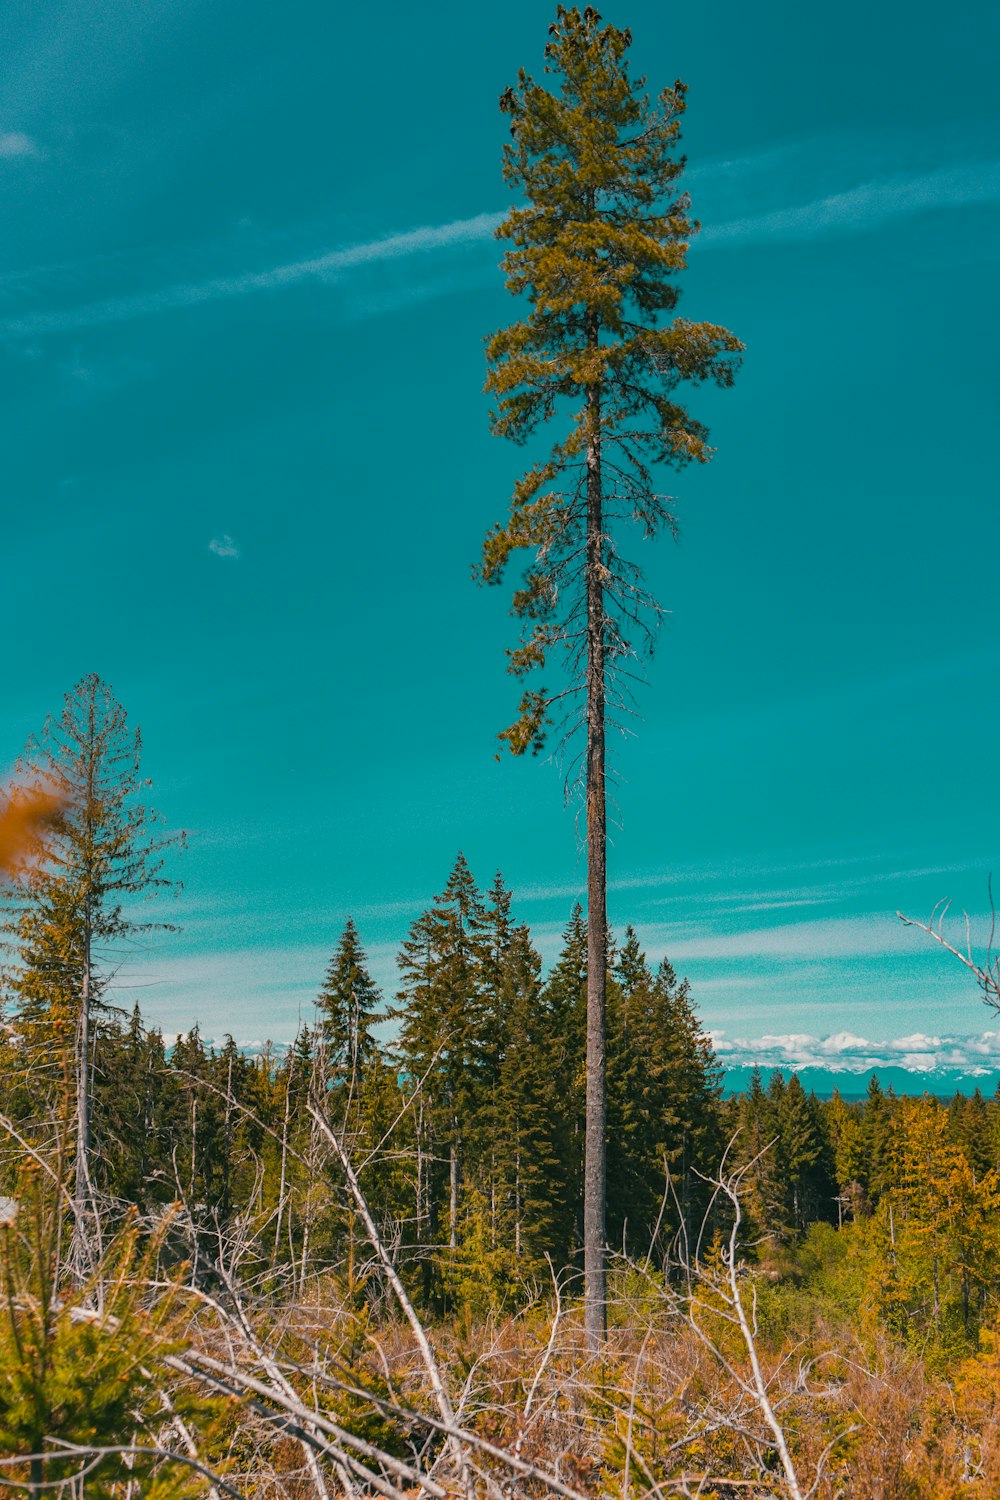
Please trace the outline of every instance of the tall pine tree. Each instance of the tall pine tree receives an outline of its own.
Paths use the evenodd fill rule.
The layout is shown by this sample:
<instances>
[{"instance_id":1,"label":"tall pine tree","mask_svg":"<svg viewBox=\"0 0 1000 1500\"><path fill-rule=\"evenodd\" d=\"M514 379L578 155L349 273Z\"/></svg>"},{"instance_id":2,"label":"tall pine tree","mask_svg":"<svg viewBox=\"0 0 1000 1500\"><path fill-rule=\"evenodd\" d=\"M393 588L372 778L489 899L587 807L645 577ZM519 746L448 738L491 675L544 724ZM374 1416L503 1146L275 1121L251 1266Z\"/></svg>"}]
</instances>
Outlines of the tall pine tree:
<instances>
[{"instance_id":1,"label":"tall pine tree","mask_svg":"<svg viewBox=\"0 0 1000 1500\"><path fill-rule=\"evenodd\" d=\"M684 381L731 384L741 345L725 328L671 317L679 296L674 277L684 267L687 242L696 229L679 182L684 163L677 151L686 90L678 83L651 101L627 67L631 33L602 24L597 10L559 7L545 51L545 68L558 85L551 91L523 72L500 100L513 137L504 155L504 177L524 201L501 225L508 290L532 303L524 318L490 338L488 388L497 398L492 430L521 443L568 404L568 429L516 485L508 520L488 534L480 577L497 583L515 549L533 550L523 586L514 594L513 613L526 622L520 645L510 654L510 670L520 677L545 667L554 648L564 655L570 677L567 691L526 690L518 719L502 736L517 755L542 744L554 703L574 693L580 711L568 720L585 728L584 778L587 838L588 1001L585 1196L585 1321L590 1346L600 1344L605 1326L606 1068L606 716L621 703L622 669L651 638L661 607L643 586L640 571L620 553L620 534L634 524L647 537L675 522L653 476L654 468L710 458L706 429L679 404L675 390Z\"/></svg>"}]
</instances>

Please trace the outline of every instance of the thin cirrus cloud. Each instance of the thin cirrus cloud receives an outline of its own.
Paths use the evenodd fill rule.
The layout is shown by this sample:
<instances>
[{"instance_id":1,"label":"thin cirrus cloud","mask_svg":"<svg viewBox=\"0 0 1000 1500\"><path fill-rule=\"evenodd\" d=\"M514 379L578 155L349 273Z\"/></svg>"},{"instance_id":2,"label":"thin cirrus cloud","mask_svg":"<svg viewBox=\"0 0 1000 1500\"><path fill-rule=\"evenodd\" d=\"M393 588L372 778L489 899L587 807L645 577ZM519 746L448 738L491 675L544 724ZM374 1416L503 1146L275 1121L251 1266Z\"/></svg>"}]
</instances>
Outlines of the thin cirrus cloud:
<instances>
[{"instance_id":1,"label":"thin cirrus cloud","mask_svg":"<svg viewBox=\"0 0 1000 1500\"><path fill-rule=\"evenodd\" d=\"M696 173L710 223L696 241L700 253L755 243L805 242L865 233L921 213L979 207L1000 202L1000 160L963 161L921 170L880 172L859 181L856 166L825 161L823 143L813 143L800 162L787 162L788 151L753 153L738 159L707 164ZM413 228L252 271L184 280L131 292L39 309L38 296L50 287L51 272L44 269L4 278L0 288L34 305L0 321L0 334L13 339L78 331L280 291L308 284L337 284L368 268L396 264L407 269L405 286L360 302L361 310L375 313L404 299L416 300L448 290L453 279L440 274L441 259L449 253L489 246L503 215L499 212L482 212L467 218ZM832 174L842 179L849 173L856 178L850 186L818 194L814 185ZM766 195L772 204L752 213L739 212L741 203L758 202ZM64 278L70 297L74 287L74 267L54 268ZM27 138L12 134L0 139L33 147ZM714 219L709 215L713 197L719 206Z\"/></svg>"},{"instance_id":2,"label":"thin cirrus cloud","mask_svg":"<svg viewBox=\"0 0 1000 1500\"><path fill-rule=\"evenodd\" d=\"M131 1004L138 1000L148 1021L173 1034L187 1031L196 1024L219 1026L218 1017L237 1016L242 1029L235 1039L246 1047L264 1038L288 1043L302 1024L312 1024L314 1004L338 933L331 931L323 941L303 942L292 948L281 942L251 943L235 948L172 953L166 940L152 953L124 966L115 979L118 1003ZM395 942L365 944L369 970L387 995L395 988Z\"/></svg>"},{"instance_id":3,"label":"thin cirrus cloud","mask_svg":"<svg viewBox=\"0 0 1000 1500\"><path fill-rule=\"evenodd\" d=\"M237 560L241 556L240 549L229 534L224 534L211 540L207 549L220 558Z\"/></svg>"},{"instance_id":4,"label":"thin cirrus cloud","mask_svg":"<svg viewBox=\"0 0 1000 1500\"><path fill-rule=\"evenodd\" d=\"M254 272L183 283L83 305L9 319L0 324L0 331L11 338L74 331L187 309L260 293L275 292L311 282L323 282L373 265L427 256L431 253L490 240L503 215L483 213L472 218L400 232Z\"/></svg>"},{"instance_id":5,"label":"thin cirrus cloud","mask_svg":"<svg viewBox=\"0 0 1000 1500\"><path fill-rule=\"evenodd\" d=\"M716 930L695 930L690 927L666 923L638 924L636 929L643 944L651 952L662 949L679 963L746 961L775 965L858 959L890 959L896 956L924 953L931 959L941 960L941 949L906 924L892 910L814 918L730 931L724 910L715 915ZM987 943L991 921L988 914L969 913L970 933L974 948ZM964 918L955 917L955 935L964 940Z\"/></svg>"},{"instance_id":6,"label":"thin cirrus cloud","mask_svg":"<svg viewBox=\"0 0 1000 1500\"><path fill-rule=\"evenodd\" d=\"M884 955L910 951L914 946L913 934L889 914L874 913L865 915L823 918L755 927L746 931L687 934L681 933L668 941L671 958L682 961L717 959L762 959L784 961Z\"/></svg>"},{"instance_id":7,"label":"thin cirrus cloud","mask_svg":"<svg viewBox=\"0 0 1000 1500\"><path fill-rule=\"evenodd\" d=\"M798 205L727 221L703 230L699 243L706 246L736 245L759 240L808 240L830 235L849 234L876 228L889 221L929 211L976 206L1000 201L1000 162L989 161L942 167L920 174L901 174L867 182Z\"/></svg>"}]
</instances>

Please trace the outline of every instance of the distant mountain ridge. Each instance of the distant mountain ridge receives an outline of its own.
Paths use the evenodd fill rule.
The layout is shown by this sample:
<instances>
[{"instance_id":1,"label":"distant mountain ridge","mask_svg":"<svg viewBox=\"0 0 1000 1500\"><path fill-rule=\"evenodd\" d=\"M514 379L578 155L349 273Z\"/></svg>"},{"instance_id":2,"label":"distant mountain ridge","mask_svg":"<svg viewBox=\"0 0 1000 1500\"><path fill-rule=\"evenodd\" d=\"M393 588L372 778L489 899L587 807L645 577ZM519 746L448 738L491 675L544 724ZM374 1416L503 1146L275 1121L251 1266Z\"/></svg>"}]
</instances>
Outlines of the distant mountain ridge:
<instances>
[{"instance_id":1,"label":"distant mountain ridge","mask_svg":"<svg viewBox=\"0 0 1000 1500\"><path fill-rule=\"evenodd\" d=\"M812 1069L824 1074L869 1075L873 1072L980 1080L981 1087L1000 1076L1000 1030L969 1034L913 1032L896 1038L873 1040L845 1030L823 1037L804 1032L764 1034L753 1037L732 1037L722 1029L708 1032L720 1062L729 1070L752 1069L755 1064L766 1070L781 1069L801 1074Z\"/></svg>"}]
</instances>

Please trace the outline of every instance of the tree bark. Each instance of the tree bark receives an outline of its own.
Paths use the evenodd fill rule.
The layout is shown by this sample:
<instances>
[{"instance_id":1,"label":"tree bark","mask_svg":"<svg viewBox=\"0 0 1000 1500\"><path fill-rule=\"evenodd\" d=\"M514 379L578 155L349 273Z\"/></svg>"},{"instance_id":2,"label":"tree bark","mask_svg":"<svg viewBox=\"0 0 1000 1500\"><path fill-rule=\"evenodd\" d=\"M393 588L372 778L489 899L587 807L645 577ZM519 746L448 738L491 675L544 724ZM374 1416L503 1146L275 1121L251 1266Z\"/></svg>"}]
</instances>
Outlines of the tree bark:
<instances>
[{"instance_id":1,"label":"tree bark","mask_svg":"<svg viewBox=\"0 0 1000 1500\"><path fill-rule=\"evenodd\" d=\"M586 734L587 909L588 925L586 1095L584 1190L584 1278L585 1332L589 1349L601 1347L606 1333L605 1214L606 1192L606 976L607 947L606 878L605 685L604 569L601 455L601 390L595 383L588 391L586 590L587 615ZM598 341L595 325L591 342Z\"/></svg>"},{"instance_id":2,"label":"tree bark","mask_svg":"<svg viewBox=\"0 0 1000 1500\"><path fill-rule=\"evenodd\" d=\"M449 1246L452 1251L456 1250L457 1242L458 1195L458 1126L457 1118L452 1118L452 1137L449 1150Z\"/></svg>"},{"instance_id":3,"label":"tree bark","mask_svg":"<svg viewBox=\"0 0 1000 1500\"><path fill-rule=\"evenodd\" d=\"M71 1270L76 1283L83 1284L92 1269L92 1230L93 1198L90 1174L91 1078L91 1039L90 1014L91 992L91 939L89 916L84 933L79 1020L77 1025L75 1054L76 1092L76 1151L73 1200L74 1226L71 1244Z\"/></svg>"},{"instance_id":4,"label":"tree bark","mask_svg":"<svg viewBox=\"0 0 1000 1500\"><path fill-rule=\"evenodd\" d=\"M286 1087L286 1093L282 1133L278 1201L277 1205L275 1235L272 1264L276 1266L280 1250L280 1242L285 1203L290 1102L292 1079L292 1064L290 1064Z\"/></svg>"},{"instance_id":5,"label":"tree bark","mask_svg":"<svg viewBox=\"0 0 1000 1500\"><path fill-rule=\"evenodd\" d=\"M90 1171L91 1153L91 1017L94 909L93 865L95 800L98 776L97 755L98 736L95 698L92 691L87 698L86 789L84 810L88 864L83 900L82 963L79 1018L76 1033L76 1152L73 1202L74 1228L71 1243L71 1272L78 1284L82 1284L93 1269L97 1224Z\"/></svg>"}]
</instances>

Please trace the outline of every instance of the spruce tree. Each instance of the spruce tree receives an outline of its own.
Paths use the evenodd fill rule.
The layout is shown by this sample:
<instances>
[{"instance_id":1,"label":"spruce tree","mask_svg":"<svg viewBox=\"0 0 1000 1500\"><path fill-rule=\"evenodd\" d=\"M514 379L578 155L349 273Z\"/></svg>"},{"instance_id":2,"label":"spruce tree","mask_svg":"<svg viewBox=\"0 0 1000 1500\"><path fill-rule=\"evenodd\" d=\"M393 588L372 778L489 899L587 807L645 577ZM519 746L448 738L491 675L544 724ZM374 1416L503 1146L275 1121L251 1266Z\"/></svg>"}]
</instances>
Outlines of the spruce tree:
<instances>
[{"instance_id":1,"label":"spruce tree","mask_svg":"<svg viewBox=\"0 0 1000 1500\"><path fill-rule=\"evenodd\" d=\"M244 1200L253 1180L247 1149L248 1118L244 1102L252 1067L247 1058L240 1050L231 1034L226 1034L222 1047L213 1057L210 1072L210 1084L216 1096L222 1126L220 1145L219 1197L215 1206L223 1220Z\"/></svg>"},{"instance_id":2,"label":"spruce tree","mask_svg":"<svg viewBox=\"0 0 1000 1500\"><path fill-rule=\"evenodd\" d=\"M877 1203L882 1193L892 1185L895 1126L895 1100L892 1090L883 1091L876 1074L872 1073L867 1090L861 1124L861 1135L863 1147L863 1166L862 1183L873 1203Z\"/></svg>"},{"instance_id":3,"label":"spruce tree","mask_svg":"<svg viewBox=\"0 0 1000 1500\"><path fill-rule=\"evenodd\" d=\"M118 1199L137 1204L143 1201L147 1163L147 1129L144 1068L146 1041L140 1011L136 1005L126 1026L110 1023L97 1038L93 1075L94 1130L93 1149L94 1169L105 1191L111 1190Z\"/></svg>"},{"instance_id":4,"label":"spruce tree","mask_svg":"<svg viewBox=\"0 0 1000 1500\"><path fill-rule=\"evenodd\" d=\"M558 1079L566 1116L563 1173L576 1228L575 1251L583 1245L582 1208L585 1128L587 983L588 973L588 933L582 907L576 903L562 937L562 949L545 983L544 1002L552 1017L554 1044L551 1060L552 1073Z\"/></svg>"},{"instance_id":5,"label":"spruce tree","mask_svg":"<svg viewBox=\"0 0 1000 1500\"><path fill-rule=\"evenodd\" d=\"M760 1065L755 1065L752 1071L749 1086L738 1101L736 1115L739 1132L736 1151L736 1160L748 1169L745 1178L748 1191L749 1208L760 1232L765 1235L781 1235L784 1218L784 1194L777 1161L777 1151L780 1123L772 1095L783 1083L783 1077L778 1073L779 1085L765 1091Z\"/></svg>"},{"instance_id":6,"label":"spruce tree","mask_svg":"<svg viewBox=\"0 0 1000 1500\"><path fill-rule=\"evenodd\" d=\"M162 1204L172 1202L176 1195L172 1179L172 1156L175 1137L171 1123L179 1117L179 1093L175 1076L167 1058L167 1050L162 1032L156 1027L146 1033L144 1058L142 1063L143 1077L143 1169L147 1202Z\"/></svg>"},{"instance_id":7,"label":"spruce tree","mask_svg":"<svg viewBox=\"0 0 1000 1500\"><path fill-rule=\"evenodd\" d=\"M845 1209L856 1218L861 1206L862 1143L861 1138L860 1105L846 1103L836 1088L825 1110L827 1131L831 1144L837 1189L838 1222L842 1227Z\"/></svg>"},{"instance_id":8,"label":"spruce tree","mask_svg":"<svg viewBox=\"0 0 1000 1500\"><path fill-rule=\"evenodd\" d=\"M785 1089L779 1119L779 1165L785 1185L787 1218L794 1234L801 1233L814 1219L830 1219L834 1209L835 1189L832 1153L815 1096L807 1096L797 1074L792 1072Z\"/></svg>"},{"instance_id":9,"label":"spruce tree","mask_svg":"<svg viewBox=\"0 0 1000 1500\"><path fill-rule=\"evenodd\" d=\"M471 1148L482 1135L482 1123L490 1101L486 1086L487 1014L482 985L484 902L464 856L459 854L446 886L433 907L415 921L399 955L402 982L394 1015L400 1022L398 1049L400 1061L412 1084L422 1089L416 1116L420 1133L418 1148L417 1221L423 1228L422 1240L432 1243L441 1223L446 1222L448 1247L453 1251L457 1244L460 1191L463 1173L474 1165ZM446 1167L446 1181L441 1181L442 1164Z\"/></svg>"},{"instance_id":10,"label":"spruce tree","mask_svg":"<svg viewBox=\"0 0 1000 1500\"><path fill-rule=\"evenodd\" d=\"M206 1047L197 1024L187 1033L178 1036L171 1052L170 1065L177 1082L176 1106L168 1127L172 1143L171 1158L177 1196L185 1201L192 1215L202 1214L217 1202L221 1179L220 1145L225 1133L225 1103L210 1086L215 1072L215 1062L211 1049Z\"/></svg>"},{"instance_id":11,"label":"spruce tree","mask_svg":"<svg viewBox=\"0 0 1000 1500\"><path fill-rule=\"evenodd\" d=\"M649 1104L648 1054L643 1053L644 1022L648 1019L652 978L632 927L627 927L623 949L617 953L607 987L608 1064L607 1073L608 1173L607 1219L611 1243L643 1254L649 1245L639 1243L644 1231L648 1193L656 1191L657 1163L649 1161L647 1124Z\"/></svg>"},{"instance_id":12,"label":"spruce tree","mask_svg":"<svg viewBox=\"0 0 1000 1500\"><path fill-rule=\"evenodd\" d=\"M652 1004L641 1044L647 1056L653 1121L663 1121L662 1135L654 1136L657 1170L665 1157L678 1186L681 1211L690 1225L698 1220L712 1193L704 1179L717 1173L724 1145L720 1114L722 1074L714 1049L698 1017L687 980L679 980L671 964L664 958L657 971L652 990Z\"/></svg>"},{"instance_id":13,"label":"spruce tree","mask_svg":"<svg viewBox=\"0 0 1000 1500\"><path fill-rule=\"evenodd\" d=\"M520 645L510 653L510 670L519 677L545 667L553 650L562 652L570 675L566 690L527 689L518 719L501 735L515 754L542 746L554 704L573 694L580 709L567 722L586 728L583 767L587 839L588 976L585 1252L585 1322L591 1347L600 1343L605 1325L606 784L606 714L621 705L626 664L651 637L661 609L620 551L620 533L633 522L646 537L675 524L652 473L656 467L708 460L707 430L678 403L677 388L684 381L731 384L741 345L727 329L670 317L679 297L674 277L684 266L688 240L696 229L679 182L685 162L677 154L686 90L679 82L651 101L628 69L629 32L603 25L596 9L559 6L545 51L545 69L558 85L551 91L523 72L500 99L513 137L504 154L504 177L524 201L497 230L510 244L504 259L508 290L532 303L524 318L490 338L488 388L498 399L492 422L495 433L522 443L568 403L570 420L547 457L533 465L515 487L510 516L486 538L480 577L497 583L515 549L534 551L512 612L526 623Z\"/></svg>"},{"instance_id":14,"label":"spruce tree","mask_svg":"<svg viewBox=\"0 0 1000 1500\"><path fill-rule=\"evenodd\" d=\"M666 959L653 975L630 926L615 965L614 985L609 987L609 1029L618 1056L609 1055L609 1119L618 1126L609 1133L609 1220L631 1254L648 1256L657 1244L664 1260L671 1236L679 1230L678 1209L689 1234L695 1231L709 1195L704 1179L717 1169L722 1147L720 1112L721 1074L711 1043L700 1025L686 980L681 982Z\"/></svg>"},{"instance_id":15,"label":"spruce tree","mask_svg":"<svg viewBox=\"0 0 1000 1500\"><path fill-rule=\"evenodd\" d=\"M317 1002L319 1039L324 1047L326 1067L331 1081L344 1101L345 1113L349 1104L357 1105L363 1074L371 1061L377 1046L372 1028L378 1021L383 1002L381 991L372 979L367 966L367 959L353 919L348 918L328 968Z\"/></svg>"},{"instance_id":16,"label":"spruce tree","mask_svg":"<svg viewBox=\"0 0 1000 1500\"><path fill-rule=\"evenodd\" d=\"M507 981L507 971L515 932L511 894L499 870L486 896L480 926L481 955L479 969L481 1049L483 1108L476 1111L476 1134L471 1146L480 1163L479 1187L490 1204L494 1225L497 1221L497 1196L503 1192L503 1165L498 1144L503 1126L503 1105L500 1099L500 1076L513 1022L509 1011L513 994Z\"/></svg>"},{"instance_id":17,"label":"spruce tree","mask_svg":"<svg viewBox=\"0 0 1000 1500\"><path fill-rule=\"evenodd\" d=\"M481 982L483 990L490 996L492 1005L499 1015L504 970L515 930L515 925L512 915L512 895L505 882L501 872L497 871L492 885L486 895L486 901L480 923L482 939Z\"/></svg>"},{"instance_id":18,"label":"spruce tree","mask_svg":"<svg viewBox=\"0 0 1000 1500\"><path fill-rule=\"evenodd\" d=\"M556 1063L561 1040L558 1021L552 1005L553 991L541 985L541 960L526 925L514 928L500 979L503 1008L506 1023L497 1092L496 1135L507 1222L512 1224L513 1247L524 1277L544 1270L544 1255L549 1254L562 1264L571 1252L572 1206L568 1199L565 1171L568 1115L562 1080Z\"/></svg>"}]
</instances>

